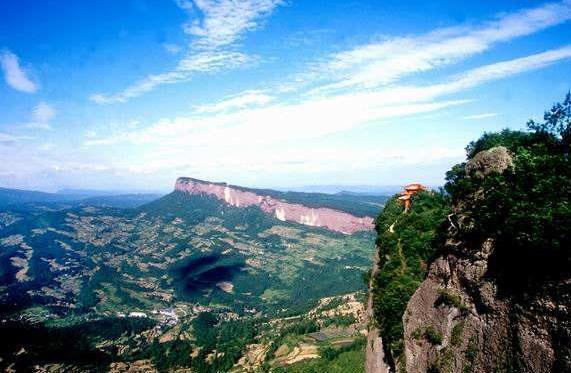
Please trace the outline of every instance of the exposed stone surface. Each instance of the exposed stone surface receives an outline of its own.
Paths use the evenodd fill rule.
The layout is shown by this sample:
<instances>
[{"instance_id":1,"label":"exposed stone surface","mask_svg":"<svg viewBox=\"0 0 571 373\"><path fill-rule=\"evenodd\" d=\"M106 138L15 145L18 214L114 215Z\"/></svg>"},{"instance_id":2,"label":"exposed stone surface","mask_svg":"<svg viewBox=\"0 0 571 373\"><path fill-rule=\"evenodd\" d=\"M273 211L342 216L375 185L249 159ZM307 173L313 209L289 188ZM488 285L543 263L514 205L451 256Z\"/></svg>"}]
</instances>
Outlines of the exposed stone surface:
<instances>
[{"instance_id":1,"label":"exposed stone surface","mask_svg":"<svg viewBox=\"0 0 571 373\"><path fill-rule=\"evenodd\" d=\"M357 217L348 213L328 208L311 208L297 203L293 203L230 186L225 183L212 183L189 178L179 178L175 185L175 190L195 194L203 194L213 196L235 207L257 206L265 212L274 215L278 220L289 221L311 226L321 227L346 234L351 234L360 231L368 231L374 228L372 217Z\"/></svg>"},{"instance_id":2,"label":"exposed stone surface","mask_svg":"<svg viewBox=\"0 0 571 373\"><path fill-rule=\"evenodd\" d=\"M151 360L138 360L131 363L117 362L111 363L109 368L109 372L116 373L139 373L154 372L158 371L153 367ZM190 369L186 370L190 372Z\"/></svg>"},{"instance_id":3,"label":"exposed stone surface","mask_svg":"<svg viewBox=\"0 0 571 373\"><path fill-rule=\"evenodd\" d=\"M494 281L485 276L488 264L487 257L480 259L476 257L464 258L458 255L450 254L435 261L431 266L427 278L409 301L403 320L405 329L405 351L407 372L426 372L429 367L439 367L441 371L457 372L468 371L478 372L507 371L511 366L515 371L534 372L571 371L571 321L569 312L571 288L571 279L547 283L541 292L529 296L524 302L501 297ZM433 328L442 338L442 342L435 344L423 336L428 328ZM441 303L442 293L451 295L459 301L456 305ZM561 365L553 366L556 357ZM483 246L494 244L489 242Z\"/></svg>"},{"instance_id":4,"label":"exposed stone surface","mask_svg":"<svg viewBox=\"0 0 571 373\"><path fill-rule=\"evenodd\" d=\"M501 173L509 167L513 165L513 160L506 147L502 146L498 146L488 150L482 151L478 153L466 164L465 169L468 175L472 175L482 177L494 172Z\"/></svg>"}]
</instances>

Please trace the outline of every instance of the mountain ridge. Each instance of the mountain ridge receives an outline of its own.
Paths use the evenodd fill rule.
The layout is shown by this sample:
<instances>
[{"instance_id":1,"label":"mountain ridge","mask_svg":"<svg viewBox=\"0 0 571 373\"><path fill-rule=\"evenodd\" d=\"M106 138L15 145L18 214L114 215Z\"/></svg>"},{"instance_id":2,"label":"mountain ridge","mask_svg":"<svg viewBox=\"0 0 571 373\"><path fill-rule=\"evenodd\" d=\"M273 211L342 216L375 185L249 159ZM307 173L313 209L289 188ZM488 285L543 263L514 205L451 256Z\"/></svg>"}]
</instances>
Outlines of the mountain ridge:
<instances>
[{"instance_id":1,"label":"mountain ridge","mask_svg":"<svg viewBox=\"0 0 571 373\"><path fill-rule=\"evenodd\" d=\"M208 195L213 196L231 206L238 207L256 206L266 213L275 216L278 220L294 222L305 225L319 227L346 234L350 234L361 231L372 231L374 218L370 216L357 216L346 211L341 208L333 208L332 200L327 200L321 206L315 203L311 206L301 203L300 197L304 193L294 194L294 201L287 200L287 195L292 196L292 193L274 191L265 189L263 190L246 188L232 185L222 182L212 182L186 177L179 177L175 184L175 192L181 192L193 195ZM342 197L327 197L331 198L344 198Z\"/></svg>"}]
</instances>

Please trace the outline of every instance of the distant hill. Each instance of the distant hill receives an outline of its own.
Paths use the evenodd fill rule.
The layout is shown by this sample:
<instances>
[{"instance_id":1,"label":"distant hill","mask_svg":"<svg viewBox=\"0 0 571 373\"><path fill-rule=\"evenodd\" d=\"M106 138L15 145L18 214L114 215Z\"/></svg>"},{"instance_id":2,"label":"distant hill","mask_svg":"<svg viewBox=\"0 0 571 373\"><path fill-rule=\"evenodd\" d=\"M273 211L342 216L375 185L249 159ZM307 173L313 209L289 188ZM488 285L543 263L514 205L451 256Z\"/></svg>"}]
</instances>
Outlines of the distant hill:
<instances>
[{"instance_id":1,"label":"distant hill","mask_svg":"<svg viewBox=\"0 0 571 373\"><path fill-rule=\"evenodd\" d=\"M65 188L63 189L58 189L55 193L59 195L72 195L78 197L86 198L97 197L117 196L126 195L163 195L167 193L156 190L130 189L106 189L102 190L98 189L85 189Z\"/></svg>"},{"instance_id":2,"label":"distant hill","mask_svg":"<svg viewBox=\"0 0 571 373\"><path fill-rule=\"evenodd\" d=\"M398 192L402 189L402 185L381 185L377 186L373 185L309 185L307 186L295 187L285 189L277 188L277 190L285 191L314 193L337 194L344 193L364 195L372 195L381 196L392 195Z\"/></svg>"},{"instance_id":3,"label":"distant hill","mask_svg":"<svg viewBox=\"0 0 571 373\"><path fill-rule=\"evenodd\" d=\"M43 192L14 189L0 188L0 207L16 204L22 204L34 202L47 203L72 201L78 198L72 194L59 195L61 194Z\"/></svg>"},{"instance_id":4,"label":"distant hill","mask_svg":"<svg viewBox=\"0 0 571 373\"><path fill-rule=\"evenodd\" d=\"M149 193L145 194L133 194L113 195L101 196L86 198L80 201L80 205L85 205L101 207L128 208L136 208L161 198L162 195L158 194Z\"/></svg>"},{"instance_id":5,"label":"distant hill","mask_svg":"<svg viewBox=\"0 0 571 373\"><path fill-rule=\"evenodd\" d=\"M0 208L11 206L19 206L31 203L46 203L50 204L59 203L64 203L74 205L90 205L102 207L130 208L134 208L150 202L160 197L160 194L147 193L135 194L113 194L113 192L82 190L66 190L53 193L15 189L0 188Z\"/></svg>"}]
</instances>

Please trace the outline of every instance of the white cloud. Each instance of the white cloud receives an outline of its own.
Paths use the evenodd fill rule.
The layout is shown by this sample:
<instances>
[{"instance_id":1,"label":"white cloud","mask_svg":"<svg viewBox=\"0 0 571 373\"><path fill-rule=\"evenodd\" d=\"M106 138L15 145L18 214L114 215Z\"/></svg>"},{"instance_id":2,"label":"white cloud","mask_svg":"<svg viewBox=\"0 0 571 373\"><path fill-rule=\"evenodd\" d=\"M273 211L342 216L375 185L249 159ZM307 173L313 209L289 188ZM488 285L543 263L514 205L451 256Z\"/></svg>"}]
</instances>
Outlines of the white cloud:
<instances>
[{"instance_id":1,"label":"white cloud","mask_svg":"<svg viewBox=\"0 0 571 373\"><path fill-rule=\"evenodd\" d=\"M162 151L151 152L146 160L137 164L131 164L119 162L114 163L111 167L119 172L126 172L132 174L152 174L166 170L172 170L176 172L184 172L189 169L200 170L208 174L214 170L219 174L228 175L238 172L243 173L276 172L286 175L291 173L300 174L311 174L317 172L330 172L337 173L341 170L346 169L355 170L385 167L389 164L393 166L428 164L445 159L461 159L465 154L462 148L434 146L428 146L420 149L404 145L379 149L364 149L356 147L348 147L341 157L337 149L318 147L307 149L301 153L296 147L281 147L279 152L267 152L264 157L260 157L261 147L247 148L232 148L232 152L219 152L214 156L195 149L187 149L164 155Z\"/></svg>"},{"instance_id":2,"label":"white cloud","mask_svg":"<svg viewBox=\"0 0 571 373\"><path fill-rule=\"evenodd\" d=\"M204 147L237 145L277 144L293 140L312 139L357 128L372 121L429 112L460 104L465 101L448 101L424 103L405 103L400 105L382 106L368 100L363 101L356 97L347 97L310 101L299 104L270 106L262 108L241 110L234 113L202 117L182 117L171 120L162 120L152 126L142 130L127 133L122 140L139 145L150 144L175 147L198 146ZM106 141L119 141L116 137Z\"/></svg>"},{"instance_id":3,"label":"white cloud","mask_svg":"<svg viewBox=\"0 0 571 373\"><path fill-rule=\"evenodd\" d=\"M121 136L112 136L110 137L103 138L97 139L90 139L84 142L85 147L86 146L98 146L111 145L119 143L123 140Z\"/></svg>"},{"instance_id":4,"label":"white cloud","mask_svg":"<svg viewBox=\"0 0 571 373\"><path fill-rule=\"evenodd\" d=\"M100 104L122 102L141 95L152 90L159 85L177 83L189 81L198 73L211 73L223 70L228 70L257 63L258 58L238 51L236 43L242 38L244 33L260 27L260 20L270 14L283 1L279 0L196 0L192 2L180 0L176 3L191 16L199 15L183 26L184 32L190 36L189 50L172 71L147 76L119 93L108 95L98 93L90 96L91 100Z\"/></svg>"},{"instance_id":5,"label":"white cloud","mask_svg":"<svg viewBox=\"0 0 571 373\"><path fill-rule=\"evenodd\" d=\"M38 149L42 151L49 151L55 148L56 146L56 144L49 142L45 142L47 143L43 143L38 146Z\"/></svg>"},{"instance_id":6,"label":"white cloud","mask_svg":"<svg viewBox=\"0 0 571 373\"><path fill-rule=\"evenodd\" d=\"M18 136L0 132L0 145L11 145L19 142L22 140L26 140L33 139L32 137L26 136Z\"/></svg>"},{"instance_id":7,"label":"white cloud","mask_svg":"<svg viewBox=\"0 0 571 373\"><path fill-rule=\"evenodd\" d=\"M90 129L85 132L85 137L88 138L95 138L97 135L97 131Z\"/></svg>"},{"instance_id":8,"label":"white cloud","mask_svg":"<svg viewBox=\"0 0 571 373\"><path fill-rule=\"evenodd\" d=\"M53 107L48 104L44 102L40 102L33 110L32 115L32 121L25 126L30 128L49 129L51 128L50 121L54 118L57 113Z\"/></svg>"},{"instance_id":9,"label":"white cloud","mask_svg":"<svg viewBox=\"0 0 571 373\"><path fill-rule=\"evenodd\" d=\"M252 90L250 91L246 91L213 104L203 105L196 107L196 111L200 113L217 112L244 108L254 106L262 106L267 104L274 98L260 91Z\"/></svg>"},{"instance_id":10,"label":"white cloud","mask_svg":"<svg viewBox=\"0 0 571 373\"><path fill-rule=\"evenodd\" d=\"M327 135L350 130L386 119L409 116L437 111L447 107L463 104L468 101L461 99L445 99L446 96L466 90L494 80L504 79L519 73L544 67L556 62L571 58L571 45L560 48L516 59L491 64L473 69L452 77L443 83L424 86L398 86L363 92L354 92L306 99L298 103L282 104L267 104L257 107L241 107L237 104L242 96L237 97L235 102L227 101L212 105L210 110L200 110L189 116L161 120L149 127L128 131L105 138L87 140L86 145L110 145L124 142L139 145L152 145L166 147L211 146L227 146L232 145L281 143L293 140L318 138ZM235 110L218 110L230 107Z\"/></svg>"},{"instance_id":11,"label":"white cloud","mask_svg":"<svg viewBox=\"0 0 571 373\"><path fill-rule=\"evenodd\" d=\"M487 50L499 43L509 41L515 38L531 34L567 21L571 19L571 0L566 0L559 3L553 3L503 16L477 27L460 27L437 30L425 35L393 38L360 46L353 49L335 54L326 62L316 67L322 72L322 76L333 77L334 82L321 86L317 91L353 88L369 88L393 82L407 75L431 70L454 63Z\"/></svg>"},{"instance_id":12,"label":"white cloud","mask_svg":"<svg viewBox=\"0 0 571 373\"><path fill-rule=\"evenodd\" d=\"M460 90L467 89L486 82L505 78L520 73L545 67L557 62L571 58L571 44L567 46L528 56L507 61L495 63L471 70L467 73L456 75L449 84L436 86L435 90L441 90L443 94L456 92Z\"/></svg>"},{"instance_id":13,"label":"white cloud","mask_svg":"<svg viewBox=\"0 0 571 373\"><path fill-rule=\"evenodd\" d=\"M7 50L0 53L0 64L3 70L5 80L8 85L16 90L28 93L35 93L38 89L38 85L31 80L24 69L20 65L18 57L13 53Z\"/></svg>"},{"instance_id":14,"label":"white cloud","mask_svg":"<svg viewBox=\"0 0 571 373\"><path fill-rule=\"evenodd\" d=\"M481 85L571 59L571 45L505 61L491 63L442 78L424 85L404 84L402 79L408 75L442 68L492 48L497 44L564 22L571 17L571 0L499 17L482 25L433 31L426 35L401 37L352 49L316 63L322 71L313 68L299 75L300 79L309 79L313 85L298 90L295 95L264 86L262 90L246 90L220 100L198 106L188 115L160 120L131 128L120 126L110 131L98 131L85 137L85 147L112 146L135 150L137 158L109 160L107 172L142 174L188 173L208 179L214 175L289 175L294 174L307 179L324 172L337 176L340 170L386 171L390 167L432 164L444 160L460 160L464 157L463 146L421 146L405 145L361 148L350 141L340 149L337 134L372 126L387 126L399 119L437 113L470 101L468 97L459 95ZM186 32L194 38L190 47L197 53L185 55L176 71L149 77L117 95L97 97L102 102L125 101L162 84L191 79L195 72L212 72L227 68L228 61L236 60L235 68L246 63L251 57L233 49L241 35L234 30L248 30L260 25L234 27L224 23L211 25L202 20L186 26ZM183 2L181 6L190 12L196 11L208 18L223 20L226 16L214 16L190 2ZM467 120L490 118L499 114L485 112L460 118ZM281 79L285 86L290 81Z\"/></svg>"},{"instance_id":15,"label":"white cloud","mask_svg":"<svg viewBox=\"0 0 571 373\"><path fill-rule=\"evenodd\" d=\"M480 114L470 115L462 117L463 120L476 120L489 118L498 116L500 114L496 113L482 113Z\"/></svg>"},{"instance_id":16,"label":"white cloud","mask_svg":"<svg viewBox=\"0 0 571 373\"><path fill-rule=\"evenodd\" d=\"M182 48L180 45L171 43L164 43L163 46L166 51L171 54L175 55L181 52Z\"/></svg>"},{"instance_id":17,"label":"white cloud","mask_svg":"<svg viewBox=\"0 0 571 373\"><path fill-rule=\"evenodd\" d=\"M194 3L196 8L202 13L202 18L194 19L191 23L184 25L184 29L187 34L197 37L193 40L192 45L200 49L215 49L233 44L241 37L244 32L253 30L259 27L259 19L271 13L275 7L283 2L280 0L244 0L240 1L230 0L195 0ZM183 5L183 8L189 9Z\"/></svg>"},{"instance_id":18,"label":"white cloud","mask_svg":"<svg viewBox=\"0 0 571 373\"><path fill-rule=\"evenodd\" d=\"M118 102L122 103L152 90L159 85L178 83L191 80L196 73L211 73L227 69L233 69L247 64L256 62L256 58L239 52L225 51L200 52L200 53L186 57L180 61L175 71L148 76L119 93L109 96L101 94L95 94L90 96L91 101L101 104L114 103Z\"/></svg>"}]
</instances>

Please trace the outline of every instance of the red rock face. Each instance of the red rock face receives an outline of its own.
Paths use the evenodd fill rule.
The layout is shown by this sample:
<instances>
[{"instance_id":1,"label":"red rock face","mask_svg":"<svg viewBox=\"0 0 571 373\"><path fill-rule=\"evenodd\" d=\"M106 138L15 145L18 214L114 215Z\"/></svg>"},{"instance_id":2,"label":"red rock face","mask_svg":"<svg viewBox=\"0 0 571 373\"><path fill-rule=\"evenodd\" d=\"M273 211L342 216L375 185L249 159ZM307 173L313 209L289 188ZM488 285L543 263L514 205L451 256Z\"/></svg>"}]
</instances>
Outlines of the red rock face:
<instances>
[{"instance_id":1,"label":"red rock face","mask_svg":"<svg viewBox=\"0 0 571 373\"><path fill-rule=\"evenodd\" d=\"M259 195L253 192L234 188L223 183L210 183L187 178L179 178L175 185L175 190L192 194L201 194L213 196L224 201L228 204L235 207L240 207L257 206L265 212L273 215L278 219L282 221L290 221L306 225L325 228L330 230L347 234L351 234L360 231L372 230L374 226L372 217L357 217L348 213L328 208L312 208L278 199L268 196Z\"/></svg>"}]
</instances>

